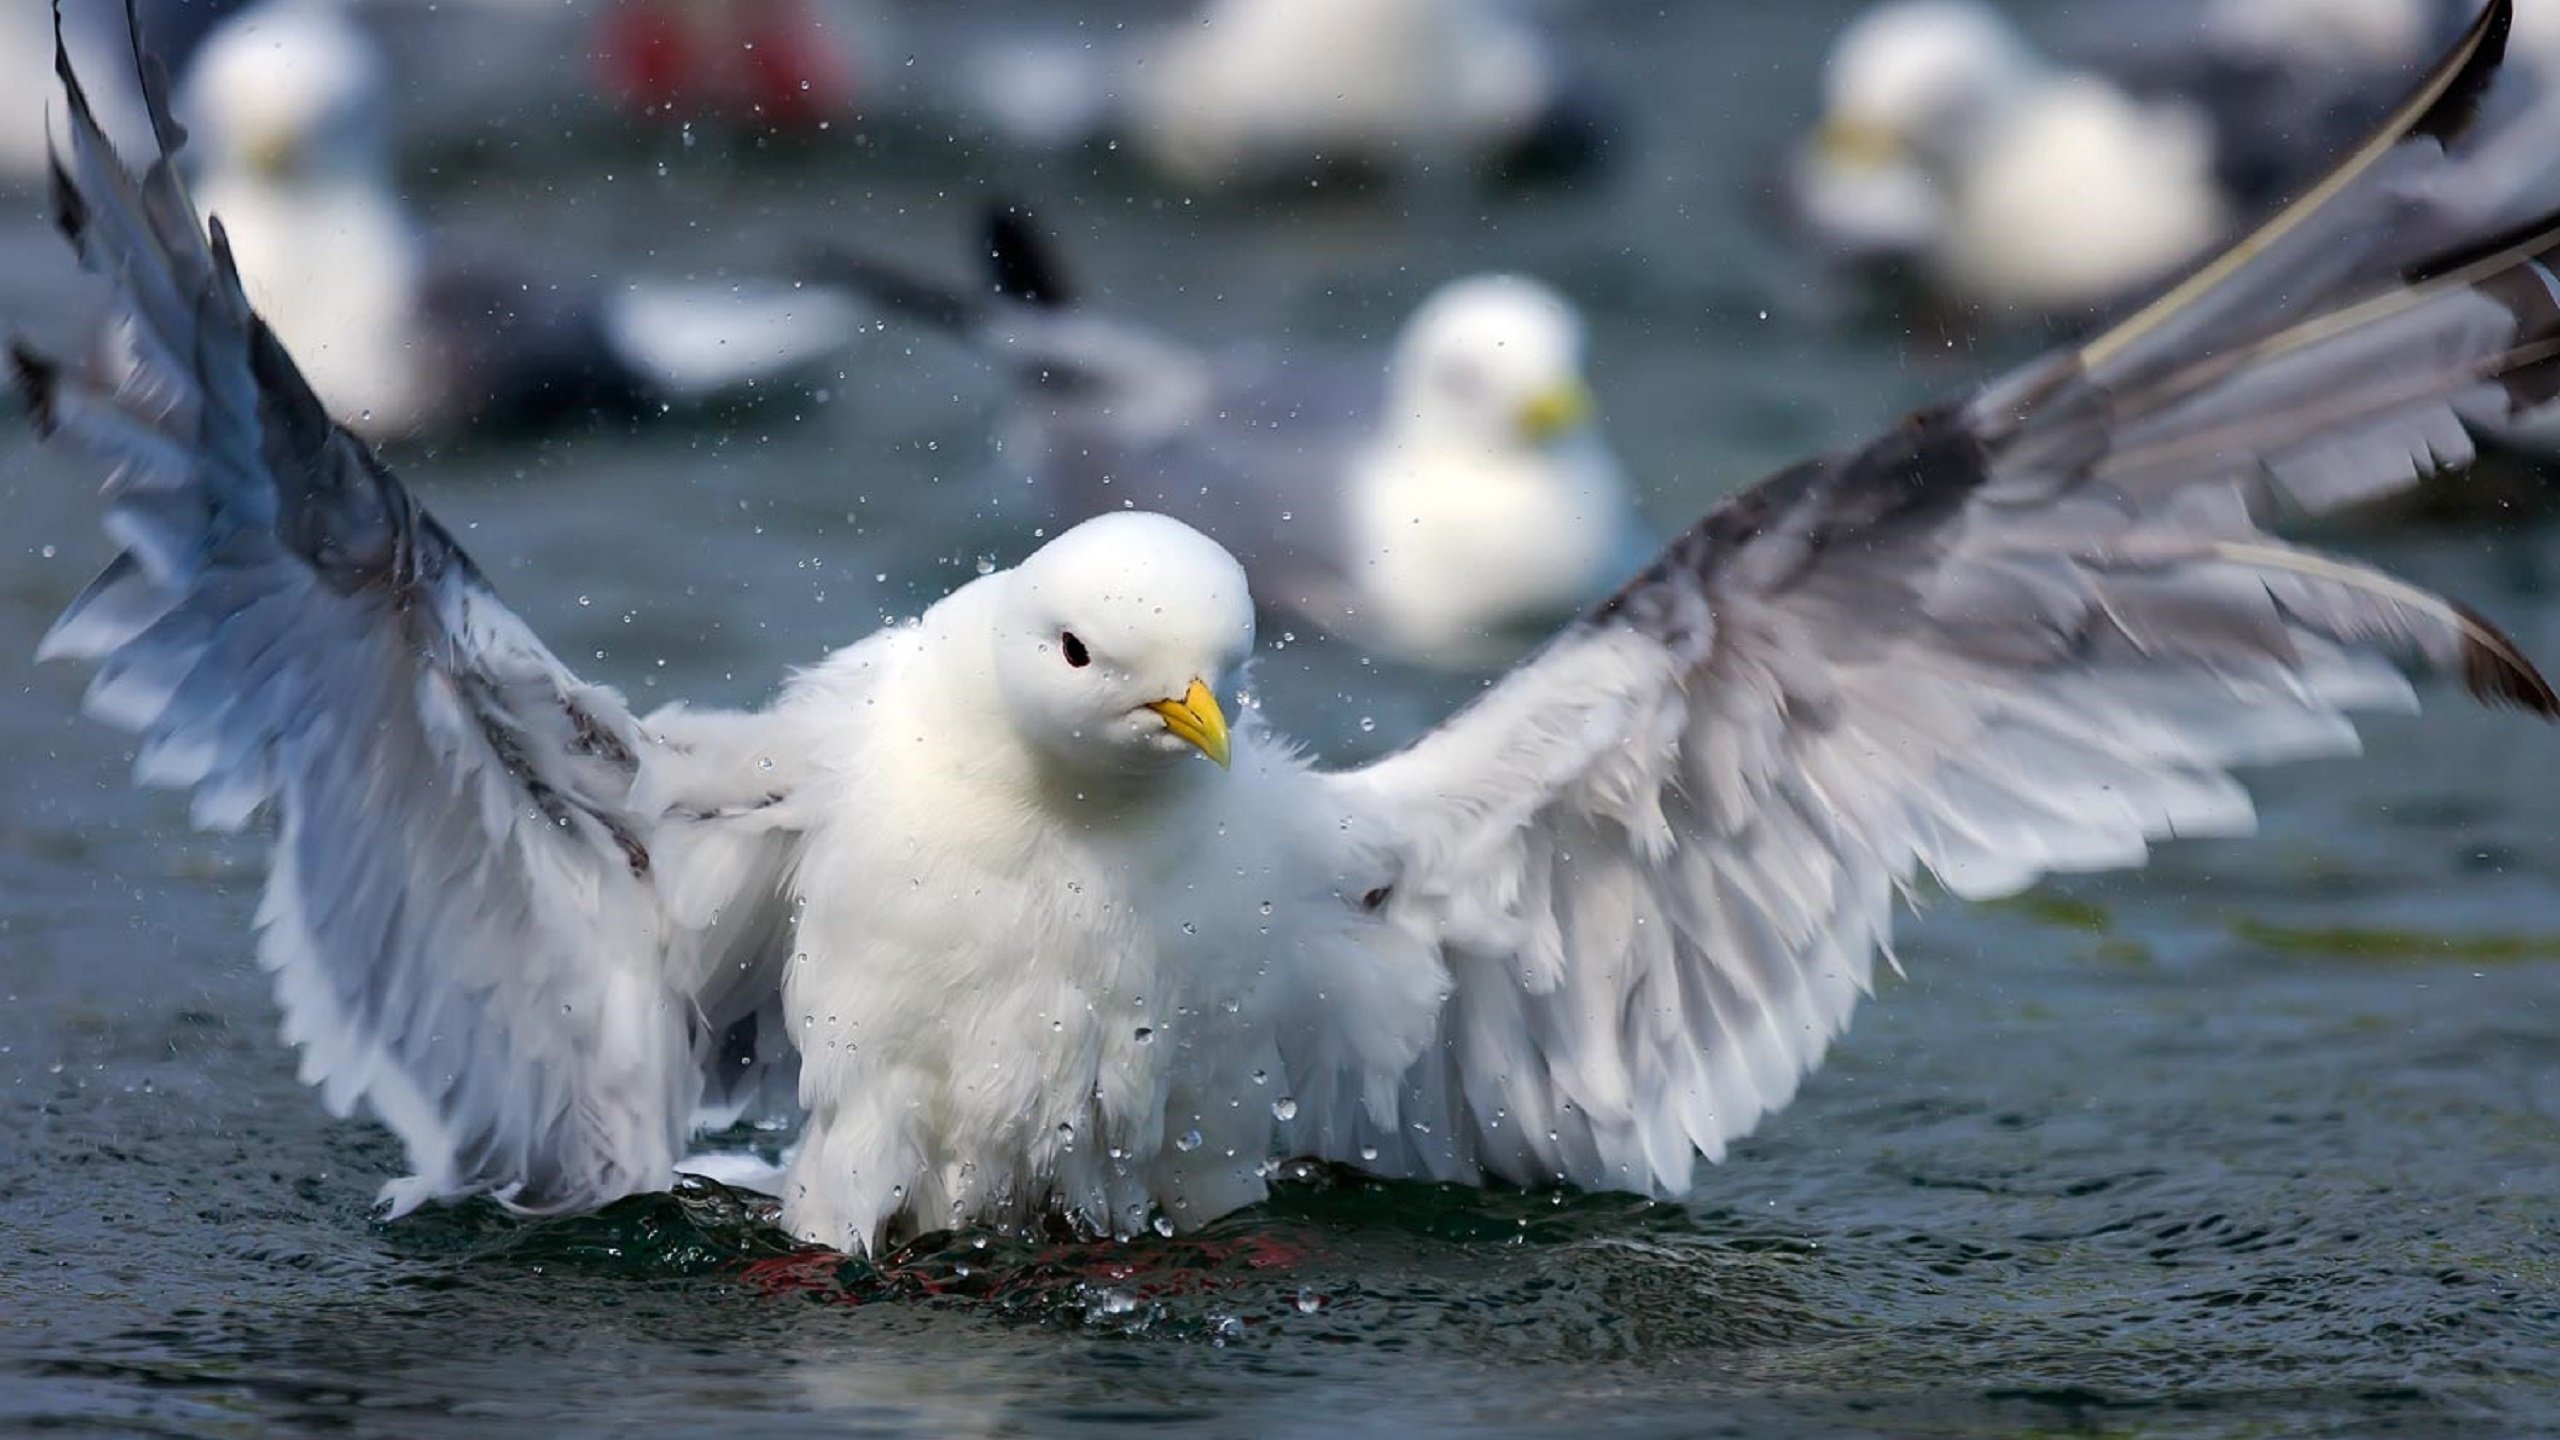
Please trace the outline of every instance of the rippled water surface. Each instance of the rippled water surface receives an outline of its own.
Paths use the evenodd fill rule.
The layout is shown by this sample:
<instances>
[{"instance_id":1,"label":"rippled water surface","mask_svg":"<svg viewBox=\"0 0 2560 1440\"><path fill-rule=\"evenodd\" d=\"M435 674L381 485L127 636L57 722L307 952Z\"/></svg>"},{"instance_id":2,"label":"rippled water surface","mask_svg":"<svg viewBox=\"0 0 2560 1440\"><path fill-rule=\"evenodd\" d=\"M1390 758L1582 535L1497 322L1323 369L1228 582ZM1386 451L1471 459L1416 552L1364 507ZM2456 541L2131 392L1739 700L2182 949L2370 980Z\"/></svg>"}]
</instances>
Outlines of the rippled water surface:
<instances>
[{"instance_id":1,"label":"rippled water surface","mask_svg":"<svg viewBox=\"0 0 2560 1440\"><path fill-rule=\"evenodd\" d=\"M1676 1206L1610 1196L1461 1192L1314 1172L1198 1239L1083 1249L950 1236L871 1268L799 1252L752 1203L708 1187L536 1225L475 1205L378 1224L367 1203L399 1157L377 1129L328 1119L296 1082L246 941L259 870L254 845L190 835L179 802L127 786L125 742L74 716L82 676L26 661L45 622L103 557L88 474L0 424L0 732L0 1427L76 1433L653 1433L1754 1434L2489 1435L2560 1430L2560 825L2560 736L2451 703L2375 726L2368 758L2263 775L2264 835L2169 849L2144 876L2052 887L1993 910L1939 904L1906 929L1903 964L1803 1096ZM1251 326L1340 341L1379 336L1434 278L1492 264L1541 271L1589 304L1607 417L1666 527L1798 451L1847 439L1995 364L1996 353L1843 328L1843 309L1747 223L1748 180L1796 106L1837 6L1591 4L1564 10L1567 33L1642 106L1622 170L1600 186L1487 202L1454 189L1398 205L1314 197L1285 210L1161 196L1104 156L1033 168L911 126L836 153L738 165L695 151L420 181L442 215L536 237L565 264L701 273L774 256L811 231L957 266L974 205L990 185L1043 200L1106 298L1194 334ZM828 396L708 424L396 457L526 616L574 663L641 696L752 700L801 661L1028 547L987 440L995 384L964 357L896 333L867 337ZM1275 717L1339 757L1385 745L1442 711L1456 691L1300 640L1272 656L1257 685ZM2441 529L2346 542L2477 602L2549 659L2560 654L2549 537ZM20 322L56 325L76 309L29 196L0 223L0 295ZM974 4L927 23L968 29L998 13Z\"/></svg>"}]
</instances>

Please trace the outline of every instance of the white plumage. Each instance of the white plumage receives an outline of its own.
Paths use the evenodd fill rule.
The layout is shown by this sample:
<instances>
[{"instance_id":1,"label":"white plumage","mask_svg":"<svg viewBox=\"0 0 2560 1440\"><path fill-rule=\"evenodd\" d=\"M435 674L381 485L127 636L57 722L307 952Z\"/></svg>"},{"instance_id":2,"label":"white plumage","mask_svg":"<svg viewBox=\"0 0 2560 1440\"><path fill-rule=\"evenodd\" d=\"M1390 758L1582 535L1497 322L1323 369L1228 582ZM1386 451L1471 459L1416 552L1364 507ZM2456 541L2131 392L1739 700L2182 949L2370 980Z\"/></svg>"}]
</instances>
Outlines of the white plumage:
<instances>
[{"instance_id":1,"label":"white plumage","mask_svg":"<svg viewBox=\"0 0 2560 1440\"><path fill-rule=\"evenodd\" d=\"M1790 161L1794 201L1818 239L1852 258L1917 257L1931 282L1961 301L2015 311L2066 310L2095 306L2165 275L2225 233L2232 217L2216 171L2214 137L2204 115L2176 100L2133 97L2104 76L2052 67L1984 0L1887 0L1843 30L1825 65L1822 126Z\"/></svg>"},{"instance_id":2,"label":"white plumage","mask_svg":"<svg viewBox=\"0 0 2560 1440\"><path fill-rule=\"evenodd\" d=\"M2560 394L2555 227L2429 259L2369 207L2424 218L2504 32L2500 4L2321 195L2129 322L1844 453L1792 467L1702 520L1615 597L1413 747L1359 771L1327 773L1216 699L1252 647L1252 602L1235 559L1172 519L1106 515L795 678L764 711L631 713L551 657L399 482L324 415L200 231L165 158L128 176L76 100L64 229L130 308L139 368L109 395L22 351L17 366L43 423L110 456L117 560L47 638L46 653L99 659L91 709L143 733L142 778L196 788L199 821L237 826L264 804L281 820L259 941L309 1078L341 1112L361 1104L400 1134L416 1173L386 1192L395 1206L483 1191L530 1210L590 1206L669 1181L697 1116L780 1099L804 1124L783 1197L795 1233L857 1251L940 1226L1059 1217L1092 1235L1195 1225L1260 1197L1274 1157L1312 1153L1398 1176L1578 1183L1669 1195L1795 1091L1868 988L1897 896L1929 875L1965 897L2010 892L2046 872L2138 864L2151 840L2248 824L2233 765L2353 748L2347 711L2411 698L2387 653L2458 671L2475 695L2560 714L2560 698L2496 630L2441 598L2262 534L2251 506L2278 497L2315 512L2460 458L2458 416L2495 418Z\"/></svg>"}]
</instances>

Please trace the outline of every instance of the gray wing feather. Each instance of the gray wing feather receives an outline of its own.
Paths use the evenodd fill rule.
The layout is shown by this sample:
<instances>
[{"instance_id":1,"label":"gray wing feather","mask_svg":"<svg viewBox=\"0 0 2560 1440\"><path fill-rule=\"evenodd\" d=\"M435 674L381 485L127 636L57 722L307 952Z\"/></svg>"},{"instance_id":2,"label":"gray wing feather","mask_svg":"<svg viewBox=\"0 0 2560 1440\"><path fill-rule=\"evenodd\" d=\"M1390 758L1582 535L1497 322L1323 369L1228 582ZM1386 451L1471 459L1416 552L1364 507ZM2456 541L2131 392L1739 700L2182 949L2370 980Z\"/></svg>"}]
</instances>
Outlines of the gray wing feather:
<instances>
[{"instance_id":1,"label":"gray wing feather","mask_svg":"<svg viewBox=\"0 0 2560 1440\"><path fill-rule=\"evenodd\" d=\"M2383 137L2280 226L2287 248L2248 247L2107 339L2036 363L1961 403L1922 413L1859 451L1786 471L1711 514L1594 616L1410 749L1333 782L1396 878L1372 942L1381 968L1444 970L1435 1040L1407 1053L1382 1087L1376 1053L1348 1054L1312 1022L1288 1042L1303 1148L1401 1174L1573 1182L1679 1194L1694 1166L1792 1097L1889 954L1892 901L1926 875L1963 897L2004 895L2049 873L2137 865L2158 838L2246 830L2253 815L2232 767L2355 748L2351 711L2413 703L2393 655L2458 672L2475 696L2560 715L2560 698L2506 638L2465 609L2361 565L2292 547L2260 531L2258 513L2278 499L2314 512L2398 486L2467 455L2455 417L2495 419L2548 397L2560 319L2553 224L2352 285L2392 240L2363 226L2375 184L2424 218L2434 185L2475 200L2442 143L2505 13L2498 4Z\"/></svg>"},{"instance_id":2,"label":"gray wing feather","mask_svg":"<svg viewBox=\"0 0 2560 1440\"><path fill-rule=\"evenodd\" d=\"M528 1209L589 1205L667 1180L699 1089L699 1023L654 894L649 828L627 803L647 741L614 693L579 682L499 600L459 548L360 443L331 424L283 350L247 306L219 233L201 231L167 152L180 140L156 75L145 78L163 152L138 176L111 152L65 59L70 137L56 174L59 219L83 262L116 282L133 367L105 394L24 349L14 358L41 425L95 451L110 464L108 530L122 550L48 633L41 654L98 661L88 709L143 736L136 772L143 782L193 788L197 823L236 829L264 806L278 818L270 878L257 913L260 961L271 970L304 1076L340 1114L363 1104L401 1136L416 1176L385 1191L401 1209L425 1197L487 1190Z\"/></svg>"}]
</instances>

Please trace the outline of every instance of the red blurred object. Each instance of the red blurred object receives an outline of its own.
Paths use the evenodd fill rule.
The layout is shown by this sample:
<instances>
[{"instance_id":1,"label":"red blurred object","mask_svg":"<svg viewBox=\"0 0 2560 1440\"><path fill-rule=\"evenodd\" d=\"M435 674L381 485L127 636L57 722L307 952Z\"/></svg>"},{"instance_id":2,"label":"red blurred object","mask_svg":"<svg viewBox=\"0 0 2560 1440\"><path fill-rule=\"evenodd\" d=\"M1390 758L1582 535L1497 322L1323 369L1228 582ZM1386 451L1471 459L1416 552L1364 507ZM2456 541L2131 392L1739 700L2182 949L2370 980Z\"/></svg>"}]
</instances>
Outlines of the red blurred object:
<instances>
[{"instance_id":1,"label":"red blurred object","mask_svg":"<svg viewBox=\"0 0 2560 1440\"><path fill-rule=\"evenodd\" d=\"M611 0L599 18L593 53L598 82L607 99L621 108L677 121L702 119L791 130L814 129L853 110L857 96L856 66L839 33L822 18L812 0Z\"/></svg>"}]
</instances>

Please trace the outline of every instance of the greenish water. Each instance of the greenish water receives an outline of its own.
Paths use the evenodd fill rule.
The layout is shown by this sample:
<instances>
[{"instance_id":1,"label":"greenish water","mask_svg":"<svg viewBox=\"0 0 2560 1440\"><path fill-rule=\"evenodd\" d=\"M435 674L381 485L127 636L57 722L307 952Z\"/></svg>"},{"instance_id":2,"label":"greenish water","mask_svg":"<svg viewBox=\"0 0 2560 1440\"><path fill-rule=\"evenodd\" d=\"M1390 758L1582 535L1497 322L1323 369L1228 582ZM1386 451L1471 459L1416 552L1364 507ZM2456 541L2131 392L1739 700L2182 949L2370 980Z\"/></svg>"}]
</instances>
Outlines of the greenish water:
<instances>
[{"instance_id":1,"label":"greenish water","mask_svg":"<svg viewBox=\"0 0 2560 1440\"><path fill-rule=\"evenodd\" d=\"M2145 875L2055 887L1989 910L1938 903L1905 930L1903 964L1803 1096L1675 1206L1611 1196L1464 1192L1313 1173L1198 1239L1067 1250L1011 1237L943 1236L873 1268L800 1253L753 1204L708 1187L536 1225L474 1205L378 1224L368 1201L399 1158L380 1131L330 1119L296 1082L246 940L260 870L254 845L189 834L178 801L127 786L125 742L75 715L81 675L19 660L0 707L0 1428L79 1434L1122 1434L2509 1435L2560 1430L2560 825L2560 737L2436 697L2426 719L2378 722L2367 758L2258 776L2264 835L2168 849ZM1576 43L1642 101L1625 166L1600 185L1521 198L1182 204L1100 157L1036 167L905 127L841 154L739 165L684 149L562 173L426 177L438 210L592 268L747 269L813 231L955 265L985 186L1040 199L1087 261L1092 292L1186 332L1375 338L1436 278L1494 264L1542 272L1588 304L1608 422L1665 527L1802 450L1851 438L1999 358L1842 327L1838 303L1749 222L1749 179L1807 86L1820 39L1844 7L1591 4L1567 12ZM640 696L750 700L784 671L1028 547L989 446L994 382L962 356L895 332L866 337L826 398L705 424L395 457L520 609L569 661ZM0 438L0 655L20 656L103 556L89 474L9 421ZM1255 686L1278 721L1338 757L1392 742L1460 693L1302 639L1271 654ZM2560 655L2549 536L2439 531L2348 543L2480 605L2548 659ZM0 301L40 322L74 308L29 197L0 226Z\"/></svg>"}]
</instances>

